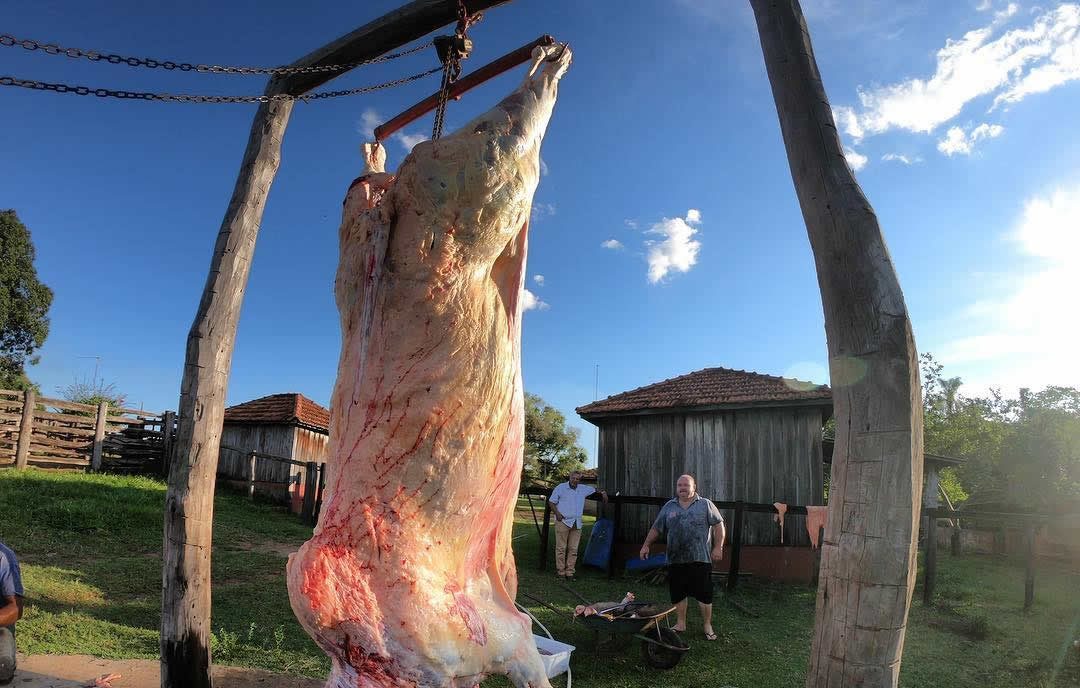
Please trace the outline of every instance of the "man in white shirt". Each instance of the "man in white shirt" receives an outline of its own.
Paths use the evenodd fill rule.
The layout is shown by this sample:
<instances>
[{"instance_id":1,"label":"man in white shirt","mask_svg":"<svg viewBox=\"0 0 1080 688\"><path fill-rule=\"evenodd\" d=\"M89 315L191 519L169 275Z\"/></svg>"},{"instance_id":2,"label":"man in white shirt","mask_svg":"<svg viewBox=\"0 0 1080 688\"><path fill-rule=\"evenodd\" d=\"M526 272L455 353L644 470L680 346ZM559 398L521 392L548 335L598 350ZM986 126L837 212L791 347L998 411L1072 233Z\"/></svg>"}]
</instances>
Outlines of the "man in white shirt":
<instances>
[{"instance_id":1,"label":"man in white shirt","mask_svg":"<svg viewBox=\"0 0 1080 688\"><path fill-rule=\"evenodd\" d=\"M580 485L581 475L580 471L573 471L568 477L568 481L558 485L553 489L549 502L556 518L556 542L555 551L557 575L573 581L582 525L582 518L585 499L597 491L593 486ZM606 492L599 490L604 503L608 502Z\"/></svg>"}]
</instances>

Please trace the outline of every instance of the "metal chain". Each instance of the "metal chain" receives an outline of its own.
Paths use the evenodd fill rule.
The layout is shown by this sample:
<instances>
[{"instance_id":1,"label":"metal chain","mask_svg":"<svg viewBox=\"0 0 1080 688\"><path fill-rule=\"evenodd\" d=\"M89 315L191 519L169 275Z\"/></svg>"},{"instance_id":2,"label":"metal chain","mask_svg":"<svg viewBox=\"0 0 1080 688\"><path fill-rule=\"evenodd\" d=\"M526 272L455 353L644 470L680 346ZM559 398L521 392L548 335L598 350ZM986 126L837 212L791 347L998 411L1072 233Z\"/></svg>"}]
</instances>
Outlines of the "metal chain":
<instances>
[{"instance_id":1,"label":"metal chain","mask_svg":"<svg viewBox=\"0 0 1080 688\"><path fill-rule=\"evenodd\" d=\"M267 74L272 75L303 74L342 71L365 65L380 63L406 56L433 46L433 40L403 51L353 63L317 66L299 67L286 66L272 67L226 66L187 63L147 58L128 57L96 51L62 47L56 44L43 43L30 39L21 39L0 33L0 46L13 47L17 46L29 51L41 50L49 55L64 55L72 59L85 58L94 62L103 61L113 64L123 64L134 67L159 68L189 72L227 74Z\"/></svg>"},{"instance_id":2,"label":"metal chain","mask_svg":"<svg viewBox=\"0 0 1080 688\"><path fill-rule=\"evenodd\" d=\"M441 136L443 130L445 113L448 99L450 86L456 81L462 71L461 60L464 55L458 52L455 48L451 48L447 53L442 69L443 73L433 126L432 140L438 140ZM483 13L477 13L470 16L463 0L457 0L457 16L458 20L454 35L463 41L467 38L468 29L483 18Z\"/></svg>"},{"instance_id":3,"label":"metal chain","mask_svg":"<svg viewBox=\"0 0 1080 688\"><path fill-rule=\"evenodd\" d=\"M32 89L101 97L171 102L224 104L243 103L260 103L297 100L305 101L355 95L402 85L442 71L442 66L420 73L392 81L365 87L300 95L281 94L250 96L231 96L197 95L141 92L86 87L26 80L8 76L0 76L0 86L11 86Z\"/></svg>"}]
</instances>

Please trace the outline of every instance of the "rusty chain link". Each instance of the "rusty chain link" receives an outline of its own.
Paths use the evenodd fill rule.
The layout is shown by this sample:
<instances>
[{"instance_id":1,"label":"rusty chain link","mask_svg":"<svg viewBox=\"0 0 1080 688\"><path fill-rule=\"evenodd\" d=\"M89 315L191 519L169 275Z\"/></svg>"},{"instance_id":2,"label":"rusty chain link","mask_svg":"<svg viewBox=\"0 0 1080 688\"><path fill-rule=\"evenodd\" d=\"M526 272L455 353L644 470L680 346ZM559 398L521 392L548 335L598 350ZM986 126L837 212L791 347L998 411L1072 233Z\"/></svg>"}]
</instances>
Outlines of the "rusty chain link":
<instances>
[{"instance_id":1,"label":"rusty chain link","mask_svg":"<svg viewBox=\"0 0 1080 688\"><path fill-rule=\"evenodd\" d=\"M104 61L110 64L122 64L134 67L159 68L189 72L225 74L266 74L273 75L304 74L343 71L361 66L385 62L418 52L434 45L432 41L395 53L391 53L367 60L345 64L301 67L283 66L273 67L223 66L216 65L196 64L149 58L129 57L97 51L63 47L53 43L43 43L30 39L21 39L5 34L0 34L0 46L19 47L29 51L41 50L48 55L64 55L73 59L84 58L95 62Z\"/></svg>"},{"instance_id":2,"label":"rusty chain link","mask_svg":"<svg viewBox=\"0 0 1080 688\"><path fill-rule=\"evenodd\" d=\"M450 88L460 75L461 71L461 60L467 58L471 48L471 42L467 36L468 29L483 18L483 13L477 13L469 16L464 0L457 0L457 22L454 37L460 43L443 48L447 51L443 57L442 77L433 125L432 140L437 140L441 137L444 125L445 112ZM439 50L439 40L447 37L438 37L434 42Z\"/></svg>"},{"instance_id":3,"label":"rusty chain link","mask_svg":"<svg viewBox=\"0 0 1080 688\"><path fill-rule=\"evenodd\" d=\"M11 86L32 89L101 97L171 102L224 104L243 103L260 103L295 100L306 101L361 94L405 84L442 71L444 67L440 66L421 73L376 85L350 89L299 95L281 94L250 96L225 96L158 93L106 89L26 80L8 76L0 76L0 86Z\"/></svg>"}]
</instances>

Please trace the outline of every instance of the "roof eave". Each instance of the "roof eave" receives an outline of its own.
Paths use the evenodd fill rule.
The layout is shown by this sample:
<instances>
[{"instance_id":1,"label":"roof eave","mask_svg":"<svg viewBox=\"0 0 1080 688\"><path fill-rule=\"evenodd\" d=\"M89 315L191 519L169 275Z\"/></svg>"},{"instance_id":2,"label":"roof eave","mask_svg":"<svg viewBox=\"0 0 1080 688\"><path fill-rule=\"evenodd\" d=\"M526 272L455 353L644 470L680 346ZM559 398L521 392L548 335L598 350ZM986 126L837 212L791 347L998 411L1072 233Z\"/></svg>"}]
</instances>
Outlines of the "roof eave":
<instances>
[{"instance_id":1,"label":"roof eave","mask_svg":"<svg viewBox=\"0 0 1080 688\"><path fill-rule=\"evenodd\" d=\"M594 421L610 418L651 415L670 415L686 413L705 413L715 411L730 411L748 409L806 407L827 407L831 409L834 404L831 396L827 398L788 400L769 400L686 406L672 406L592 412L575 409L581 418L596 425L600 424Z\"/></svg>"}]
</instances>

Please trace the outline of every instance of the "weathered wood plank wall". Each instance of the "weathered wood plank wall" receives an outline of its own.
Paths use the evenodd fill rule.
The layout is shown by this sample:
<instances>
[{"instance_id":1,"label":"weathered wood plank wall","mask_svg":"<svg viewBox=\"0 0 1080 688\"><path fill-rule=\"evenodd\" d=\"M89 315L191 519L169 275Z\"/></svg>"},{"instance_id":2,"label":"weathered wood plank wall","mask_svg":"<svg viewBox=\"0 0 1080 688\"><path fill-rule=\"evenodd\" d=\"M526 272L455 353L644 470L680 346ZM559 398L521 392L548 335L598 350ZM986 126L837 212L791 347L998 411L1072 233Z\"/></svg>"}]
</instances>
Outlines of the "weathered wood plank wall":
<instances>
[{"instance_id":1,"label":"weathered wood plank wall","mask_svg":"<svg viewBox=\"0 0 1080 688\"><path fill-rule=\"evenodd\" d=\"M665 497L673 495L676 478L685 472L695 476L700 494L718 500L815 505L823 504L822 409L817 407L780 407L722 412L663 414L601 418L598 466L599 485L611 494ZM779 544L779 527L769 514L747 513L744 525L744 544ZM658 510L655 506L624 506L620 533L629 540L643 540ZM804 516L787 516L784 544L808 545ZM733 515L730 510L724 515L729 524Z\"/></svg>"}]
</instances>

